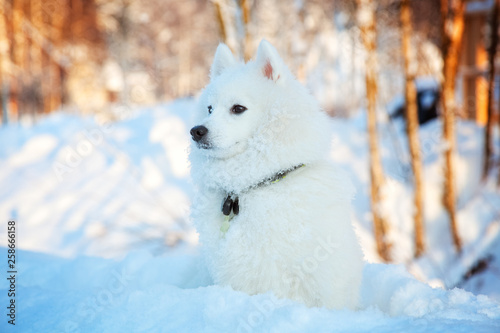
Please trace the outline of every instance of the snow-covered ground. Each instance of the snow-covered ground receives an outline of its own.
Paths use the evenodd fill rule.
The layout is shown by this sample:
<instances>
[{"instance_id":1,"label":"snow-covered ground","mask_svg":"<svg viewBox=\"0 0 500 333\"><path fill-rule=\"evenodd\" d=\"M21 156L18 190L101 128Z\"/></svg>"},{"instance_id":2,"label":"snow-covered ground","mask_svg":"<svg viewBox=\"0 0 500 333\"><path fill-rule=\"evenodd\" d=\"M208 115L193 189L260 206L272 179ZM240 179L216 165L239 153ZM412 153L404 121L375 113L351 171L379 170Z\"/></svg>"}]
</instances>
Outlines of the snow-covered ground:
<instances>
[{"instance_id":1,"label":"snow-covered ground","mask_svg":"<svg viewBox=\"0 0 500 333\"><path fill-rule=\"evenodd\" d=\"M279 300L270 294L251 296L223 287L212 285L199 259L196 233L188 219L191 193L187 155L193 101L189 99L134 112L120 121L108 123L58 112L32 126L13 124L0 129L0 223L5 224L0 229L0 306L2 310L0 331L10 328L5 313L9 283L3 276L7 274L7 221L15 218L17 225L17 268L16 329L25 332L164 332L168 331L247 332L274 331L278 332L383 331L499 331L500 326L500 193L493 178L484 184L480 183L482 130L472 123L458 122L457 141L460 153L457 159L458 225L464 244L463 254L457 255L453 250L447 218L440 204L441 168L440 121L435 121L423 126L420 133L425 166L425 204L427 255L413 261L411 176L402 124L383 124L380 129L383 160L387 175L384 211L388 217L393 259L401 265L379 265L374 247L369 201L366 130L363 113L349 120L335 119L332 124L333 142L331 158L349 172L358 192L354 202L353 217L367 260L362 289L362 306L357 312L309 308L287 300Z\"/></svg>"},{"instance_id":2,"label":"snow-covered ground","mask_svg":"<svg viewBox=\"0 0 500 333\"><path fill-rule=\"evenodd\" d=\"M271 293L251 296L224 287L209 285L198 270L197 256L173 252L162 256L153 256L147 251L132 253L121 261L83 256L70 260L34 252L21 252L19 258L22 268L18 284L19 288L17 330L24 332L329 332L335 331L378 332L430 332L434 331L473 332L494 332L500 328L500 305L484 296L475 296L460 289L449 291L434 289L414 279L400 266L377 264L370 264L366 267L363 284L363 308L358 311L334 311L321 308L308 308L292 301L276 299ZM6 326L4 317L0 325L3 333ZM0 286L4 289L5 281Z\"/></svg>"}]
</instances>

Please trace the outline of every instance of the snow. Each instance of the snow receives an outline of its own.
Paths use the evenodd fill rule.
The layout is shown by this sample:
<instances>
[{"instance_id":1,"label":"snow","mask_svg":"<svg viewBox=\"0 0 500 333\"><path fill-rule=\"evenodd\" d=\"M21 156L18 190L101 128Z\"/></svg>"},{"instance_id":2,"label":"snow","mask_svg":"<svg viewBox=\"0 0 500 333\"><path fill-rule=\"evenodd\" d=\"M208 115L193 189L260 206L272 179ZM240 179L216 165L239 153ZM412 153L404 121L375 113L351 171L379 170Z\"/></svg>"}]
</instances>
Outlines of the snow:
<instances>
[{"instance_id":1,"label":"snow","mask_svg":"<svg viewBox=\"0 0 500 333\"><path fill-rule=\"evenodd\" d=\"M0 130L0 141L9 143L0 148L1 167L0 214L5 221L13 214L24 224L20 225L24 249L41 251L67 257L83 254L110 257L124 255L135 245L145 243L161 251L165 238L179 235L172 242L196 243L196 233L187 220L191 190L188 179L187 147L189 143L186 124L190 113L185 109L191 105L184 101L178 101L168 109L176 112L166 112L166 107L144 110L132 119L113 124L109 123L97 123L94 119L77 117L65 114L56 114L42 121L33 127L14 124ZM0 244L5 244L5 237Z\"/></svg>"},{"instance_id":2,"label":"snow","mask_svg":"<svg viewBox=\"0 0 500 333\"><path fill-rule=\"evenodd\" d=\"M18 296L16 300L16 324L18 331L101 332L198 332L251 332L410 331L498 331L500 326L500 195L492 176L485 184L480 183L481 167L482 129L469 122L459 121L457 125L457 147L458 228L464 243L463 254L454 253L446 216L440 204L441 168L440 121L433 121L422 127L420 133L425 170L425 205L427 254L417 260L413 259L411 174L402 123L383 123L379 129L386 178L384 211L389 215L392 254L398 265L380 264L374 247L369 201L366 119L363 113L350 119L335 119L332 125L333 141L331 158L348 172L358 191L352 214L368 263L364 271L360 309L356 311L309 308L292 301L276 299L271 293L251 296L212 284L200 260L196 234L188 219L192 188L189 181L187 156L193 101L187 99L134 112L122 120L110 123L58 112L31 126L12 124L0 130L0 151L0 221L17 220ZM6 275L7 235L3 227L0 232L0 251L5 259L0 260L2 276ZM0 284L0 302L5 310L8 281L2 277ZM471 276L470 271L480 261L484 267ZM0 332L10 327L2 314Z\"/></svg>"},{"instance_id":3,"label":"snow","mask_svg":"<svg viewBox=\"0 0 500 333\"><path fill-rule=\"evenodd\" d=\"M154 256L145 251L132 252L121 261L83 256L71 260L39 253L20 251L19 256L22 265L17 286L23 292L19 297L17 312L19 316L17 329L22 331L97 332L256 332L264 331L291 332L368 331L374 332L399 331L417 332L426 331L462 331L487 332L500 328L500 305L484 296L477 297L468 292L458 289L447 291L432 288L412 278L402 266L375 264L368 264L364 272L363 291L363 308L357 311L334 311L321 308L308 308L292 301L276 299L271 293L253 296L233 291L228 287L210 285L205 276L198 271L199 263L197 254L174 252L161 256ZM0 287L4 292L8 285L3 278ZM0 325L4 330L7 326L3 319Z\"/></svg>"}]
</instances>

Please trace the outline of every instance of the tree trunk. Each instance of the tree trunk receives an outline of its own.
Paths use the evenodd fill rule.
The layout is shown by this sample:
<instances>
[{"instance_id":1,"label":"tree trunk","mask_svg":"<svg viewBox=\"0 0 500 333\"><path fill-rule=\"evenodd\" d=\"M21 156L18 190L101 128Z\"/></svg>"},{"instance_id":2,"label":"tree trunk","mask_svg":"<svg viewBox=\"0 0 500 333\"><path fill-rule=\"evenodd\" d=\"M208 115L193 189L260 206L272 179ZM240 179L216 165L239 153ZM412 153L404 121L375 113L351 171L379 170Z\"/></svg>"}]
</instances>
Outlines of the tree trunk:
<instances>
[{"instance_id":1,"label":"tree trunk","mask_svg":"<svg viewBox=\"0 0 500 333\"><path fill-rule=\"evenodd\" d=\"M0 8L1 12L0 13L0 102L0 106L2 110L2 124L5 125L8 123L8 107L7 109L8 101L8 78L7 80L8 71L5 70L10 60L8 55L9 47L9 39L7 33L6 10L5 5Z\"/></svg>"},{"instance_id":2,"label":"tree trunk","mask_svg":"<svg viewBox=\"0 0 500 333\"><path fill-rule=\"evenodd\" d=\"M454 163L453 159L455 154L455 114L456 110L455 99L455 79L458 66L459 57L464 27L465 0L459 0L457 5L449 8L448 0L441 0L442 26L442 32L443 44L442 51L444 64L443 65L443 92L442 96L443 106L443 138L446 144L444 174L444 181L443 202L450 219L450 226L454 244L457 252L461 252L461 240L458 233L456 222L456 206L455 202L456 198L455 187Z\"/></svg>"},{"instance_id":3,"label":"tree trunk","mask_svg":"<svg viewBox=\"0 0 500 333\"><path fill-rule=\"evenodd\" d=\"M63 69L57 58L57 54L49 54L48 70L45 75L49 77L47 86L48 97L47 95L48 109L45 111L52 112L61 106L62 102L63 88L61 78ZM50 50L53 52L63 44L64 36L68 31L65 31L65 17L70 16L70 10L75 10L70 8L69 2L66 6L62 6L58 8L51 13L51 32L49 37L55 49ZM73 33L73 28L69 29L69 33Z\"/></svg>"},{"instance_id":4,"label":"tree trunk","mask_svg":"<svg viewBox=\"0 0 500 333\"><path fill-rule=\"evenodd\" d=\"M216 17L219 25L221 38L222 42L224 42L231 50L233 54L235 54L235 50L229 38L229 29L226 16L226 12L223 7L226 5L223 0L215 0L213 1L216 11Z\"/></svg>"},{"instance_id":5,"label":"tree trunk","mask_svg":"<svg viewBox=\"0 0 500 333\"><path fill-rule=\"evenodd\" d=\"M491 135L493 123L493 114L494 92L495 66L495 59L498 42L498 20L500 0L495 0L494 8L491 14L490 25L490 43L488 51L489 72L488 83L488 88L487 121L485 129L484 148L484 158L483 163L484 167L483 172L483 181L487 178L490 165L490 160L493 149L493 145Z\"/></svg>"},{"instance_id":6,"label":"tree trunk","mask_svg":"<svg viewBox=\"0 0 500 333\"><path fill-rule=\"evenodd\" d=\"M410 0L402 0L401 5L402 52L404 57L405 83L406 117L406 127L411 158L411 164L414 177L414 199L415 209L414 218L415 240L415 257L419 257L425 250L425 244L423 216L422 183L422 166L418 133L419 125L418 118L417 97L415 83L415 65L411 43L412 30Z\"/></svg>"},{"instance_id":7,"label":"tree trunk","mask_svg":"<svg viewBox=\"0 0 500 333\"><path fill-rule=\"evenodd\" d=\"M376 108L377 87L376 72L376 43L375 14L374 5L372 0L357 0L360 20L359 21L361 32L362 40L367 53L366 66L366 76L367 112L370 159L371 202L374 226L374 233L378 252L381 258L385 261L390 261L389 245L386 238L387 230L387 225L383 215L381 204L382 198L382 188L384 184L384 178L378 146L377 131Z\"/></svg>"},{"instance_id":8,"label":"tree trunk","mask_svg":"<svg viewBox=\"0 0 500 333\"><path fill-rule=\"evenodd\" d=\"M13 87L13 94L11 94L11 103L18 118L19 118L23 108L20 104L19 93L23 87L20 79L24 64L25 56L25 42L23 34L23 21L24 17L23 8L23 1L19 0L12 0L12 28L13 40L12 45L13 71L14 82Z\"/></svg>"},{"instance_id":9,"label":"tree trunk","mask_svg":"<svg viewBox=\"0 0 500 333\"><path fill-rule=\"evenodd\" d=\"M33 28L37 31L41 38L34 38L37 36L32 36L32 48L31 52L32 62L32 75L36 83L36 89L38 89L41 100L37 100L38 103L42 102L36 105L37 109L37 113L43 113L44 108L43 103L44 98L43 98L45 90L44 88L43 69L43 38L44 34L43 13L43 9L42 0L31 0L31 20Z\"/></svg>"},{"instance_id":10,"label":"tree trunk","mask_svg":"<svg viewBox=\"0 0 500 333\"><path fill-rule=\"evenodd\" d=\"M23 25L22 23L24 18L23 11L23 1L19 0L13 0L12 3L13 27L14 42L13 49L13 59L15 64L22 70L25 60L25 39L23 35Z\"/></svg>"},{"instance_id":11,"label":"tree trunk","mask_svg":"<svg viewBox=\"0 0 500 333\"><path fill-rule=\"evenodd\" d=\"M244 36L243 53L245 62L251 59L252 55L251 41L251 37L249 29L250 19L250 7L249 0L241 0L240 3L242 13L243 21Z\"/></svg>"}]
</instances>

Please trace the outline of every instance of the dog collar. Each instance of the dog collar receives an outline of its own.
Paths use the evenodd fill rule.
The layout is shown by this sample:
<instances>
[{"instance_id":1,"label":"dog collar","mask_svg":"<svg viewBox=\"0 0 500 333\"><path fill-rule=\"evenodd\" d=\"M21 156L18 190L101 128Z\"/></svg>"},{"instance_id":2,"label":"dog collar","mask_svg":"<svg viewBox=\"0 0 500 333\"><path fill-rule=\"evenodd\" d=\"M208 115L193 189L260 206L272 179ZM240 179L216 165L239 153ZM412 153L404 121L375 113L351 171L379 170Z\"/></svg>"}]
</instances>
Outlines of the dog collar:
<instances>
[{"instance_id":1,"label":"dog collar","mask_svg":"<svg viewBox=\"0 0 500 333\"><path fill-rule=\"evenodd\" d=\"M245 189L241 193L249 192L249 190L265 186L276 183L283 179L290 173L296 170L305 166L305 164L300 164L288 169L280 171L271 177L265 179L260 182ZM228 217L233 211L234 215L238 215L239 211L239 199L237 195L233 193L229 193L223 200L221 210L223 214Z\"/></svg>"}]
</instances>

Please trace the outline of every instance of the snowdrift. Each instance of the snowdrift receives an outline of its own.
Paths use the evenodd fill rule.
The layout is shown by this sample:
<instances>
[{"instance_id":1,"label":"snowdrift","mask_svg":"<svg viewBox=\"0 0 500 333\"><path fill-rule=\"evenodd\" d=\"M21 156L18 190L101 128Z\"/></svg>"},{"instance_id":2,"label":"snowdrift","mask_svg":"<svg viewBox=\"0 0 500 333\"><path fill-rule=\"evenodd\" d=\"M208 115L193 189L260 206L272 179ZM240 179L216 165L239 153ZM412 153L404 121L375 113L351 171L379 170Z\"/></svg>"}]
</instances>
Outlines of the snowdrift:
<instances>
[{"instance_id":1,"label":"snowdrift","mask_svg":"<svg viewBox=\"0 0 500 333\"><path fill-rule=\"evenodd\" d=\"M16 330L24 332L301 332L363 331L376 332L398 331L413 332L451 331L456 332L491 332L500 330L500 305L484 296L477 296L460 289L449 290L434 289L410 276L401 265L367 264L362 285L362 308L357 311L337 311L320 308L308 308L303 305L287 300L276 299L272 294L250 296L227 287L210 285L197 254L186 252L173 252L160 256L153 256L148 251L133 252L121 261L109 259L82 256L71 260L33 252L22 251L19 255L22 268L19 273ZM2 279L0 293L5 296L7 288L6 280ZM9 331L4 317L0 325L2 333Z\"/></svg>"}]
</instances>

